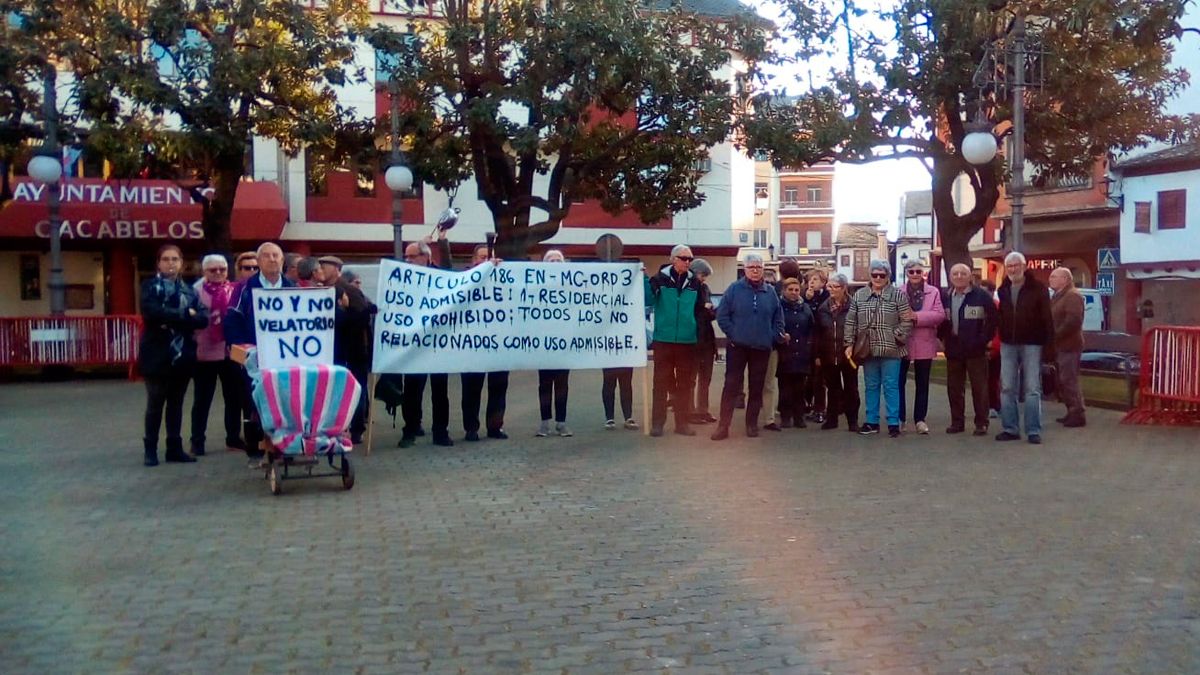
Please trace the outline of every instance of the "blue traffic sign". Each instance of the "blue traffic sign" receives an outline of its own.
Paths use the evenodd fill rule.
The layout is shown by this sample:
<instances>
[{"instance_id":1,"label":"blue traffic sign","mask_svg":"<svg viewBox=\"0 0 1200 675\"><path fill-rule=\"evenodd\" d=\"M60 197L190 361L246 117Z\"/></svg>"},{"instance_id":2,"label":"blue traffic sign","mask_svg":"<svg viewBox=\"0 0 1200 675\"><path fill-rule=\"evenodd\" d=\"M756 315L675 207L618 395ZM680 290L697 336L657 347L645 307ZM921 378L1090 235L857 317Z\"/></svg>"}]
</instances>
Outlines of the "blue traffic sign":
<instances>
[{"instance_id":1,"label":"blue traffic sign","mask_svg":"<svg viewBox=\"0 0 1200 675\"><path fill-rule=\"evenodd\" d=\"M1120 268L1120 261L1119 248L1099 248L1097 252L1097 270L1115 270Z\"/></svg>"},{"instance_id":2,"label":"blue traffic sign","mask_svg":"<svg viewBox=\"0 0 1200 675\"><path fill-rule=\"evenodd\" d=\"M1103 295L1113 295L1115 292L1115 284L1116 276L1115 272L1099 272L1096 276L1096 289Z\"/></svg>"}]
</instances>

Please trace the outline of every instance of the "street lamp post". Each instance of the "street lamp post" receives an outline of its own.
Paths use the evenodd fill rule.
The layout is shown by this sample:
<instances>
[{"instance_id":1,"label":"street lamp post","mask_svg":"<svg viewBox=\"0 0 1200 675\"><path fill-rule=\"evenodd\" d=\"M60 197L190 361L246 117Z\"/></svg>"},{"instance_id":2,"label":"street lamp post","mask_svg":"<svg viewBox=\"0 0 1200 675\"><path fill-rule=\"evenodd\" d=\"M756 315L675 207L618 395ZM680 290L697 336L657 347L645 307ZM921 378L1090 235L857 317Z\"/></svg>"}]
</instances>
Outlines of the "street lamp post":
<instances>
[{"instance_id":1,"label":"street lamp post","mask_svg":"<svg viewBox=\"0 0 1200 675\"><path fill-rule=\"evenodd\" d=\"M385 174L385 181L392 194L393 258L398 261L403 260L404 247L402 229L403 231L402 193L410 191L413 185L413 173L406 165L400 149L399 130L399 121L398 88L394 78L389 81L392 146L391 151L390 164Z\"/></svg>"},{"instance_id":2,"label":"street lamp post","mask_svg":"<svg viewBox=\"0 0 1200 675\"><path fill-rule=\"evenodd\" d=\"M48 194L47 198L50 246L50 316L63 316L65 312L65 288L61 244L61 229L59 185L62 170L57 139L56 66L48 62L44 67L44 86L43 101L45 124L44 142L40 150L28 163L27 174L34 180L44 184Z\"/></svg>"}]
</instances>

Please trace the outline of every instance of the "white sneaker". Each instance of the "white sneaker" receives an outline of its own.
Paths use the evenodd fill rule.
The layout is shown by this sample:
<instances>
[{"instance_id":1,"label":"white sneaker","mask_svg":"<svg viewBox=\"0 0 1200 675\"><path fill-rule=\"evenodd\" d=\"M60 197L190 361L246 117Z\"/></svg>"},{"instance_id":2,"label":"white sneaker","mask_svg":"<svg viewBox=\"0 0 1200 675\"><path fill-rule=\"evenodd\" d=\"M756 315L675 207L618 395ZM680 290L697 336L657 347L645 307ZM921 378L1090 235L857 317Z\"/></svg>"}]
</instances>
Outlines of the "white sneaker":
<instances>
[{"instance_id":1,"label":"white sneaker","mask_svg":"<svg viewBox=\"0 0 1200 675\"><path fill-rule=\"evenodd\" d=\"M625 420L624 424L624 428L630 430L635 430L639 429L639 425L633 418Z\"/></svg>"},{"instance_id":2,"label":"white sneaker","mask_svg":"<svg viewBox=\"0 0 1200 675\"><path fill-rule=\"evenodd\" d=\"M610 419L605 421L604 428L607 430L613 430L616 428L616 424L614 420Z\"/></svg>"},{"instance_id":3,"label":"white sneaker","mask_svg":"<svg viewBox=\"0 0 1200 675\"><path fill-rule=\"evenodd\" d=\"M555 430L557 434L561 437L573 437L573 432L569 429L565 423L557 423Z\"/></svg>"},{"instance_id":4,"label":"white sneaker","mask_svg":"<svg viewBox=\"0 0 1200 675\"><path fill-rule=\"evenodd\" d=\"M551 434L550 421L548 420L543 420L540 424L539 428L535 435L538 437L547 437Z\"/></svg>"},{"instance_id":5,"label":"white sneaker","mask_svg":"<svg viewBox=\"0 0 1200 675\"><path fill-rule=\"evenodd\" d=\"M917 433L924 435L929 435L929 427L925 421L921 421L916 423L916 429Z\"/></svg>"}]
</instances>

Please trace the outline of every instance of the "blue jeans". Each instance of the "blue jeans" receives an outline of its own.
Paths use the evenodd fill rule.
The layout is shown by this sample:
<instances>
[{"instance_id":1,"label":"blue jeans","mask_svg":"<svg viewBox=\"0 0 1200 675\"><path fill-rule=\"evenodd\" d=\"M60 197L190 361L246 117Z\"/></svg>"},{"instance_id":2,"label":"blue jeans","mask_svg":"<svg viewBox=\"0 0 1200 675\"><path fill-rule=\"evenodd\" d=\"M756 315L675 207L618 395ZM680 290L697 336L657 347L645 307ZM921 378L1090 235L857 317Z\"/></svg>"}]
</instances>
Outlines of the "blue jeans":
<instances>
[{"instance_id":1,"label":"blue jeans","mask_svg":"<svg viewBox=\"0 0 1200 675\"><path fill-rule=\"evenodd\" d=\"M1018 404L1019 396L1024 395L1025 432L1027 436L1041 435L1041 363L1042 345L1018 345L1001 343L1001 419L1004 432L1019 436L1020 430Z\"/></svg>"},{"instance_id":2,"label":"blue jeans","mask_svg":"<svg viewBox=\"0 0 1200 675\"><path fill-rule=\"evenodd\" d=\"M897 358L870 357L862 366L866 390L865 401L865 423L879 424L880 389L882 386L887 413L887 426L899 426L899 396L901 360Z\"/></svg>"}]
</instances>

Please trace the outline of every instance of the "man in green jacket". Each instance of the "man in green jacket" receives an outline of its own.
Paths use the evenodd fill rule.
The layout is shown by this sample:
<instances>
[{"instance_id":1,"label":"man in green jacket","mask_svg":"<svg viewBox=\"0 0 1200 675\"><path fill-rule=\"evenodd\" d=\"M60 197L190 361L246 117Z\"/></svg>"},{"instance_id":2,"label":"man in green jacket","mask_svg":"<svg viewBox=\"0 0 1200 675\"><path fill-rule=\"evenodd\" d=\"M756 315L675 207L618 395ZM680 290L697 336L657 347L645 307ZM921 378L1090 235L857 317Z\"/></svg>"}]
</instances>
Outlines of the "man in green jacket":
<instances>
[{"instance_id":1,"label":"man in green jacket","mask_svg":"<svg viewBox=\"0 0 1200 675\"><path fill-rule=\"evenodd\" d=\"M670 394L675 416L675 433L687 436L696 435L689 425L692 378L694 374L698 318L704 311L701 282L689 269L693 257L691 249L685 245L677 245L672 249L670 263L645 280L645 303L654 313L653 351L654 355L654 375L651 423L651 436L661 436L666 418L666 402Z\"/></svg>"}]
</instances>

